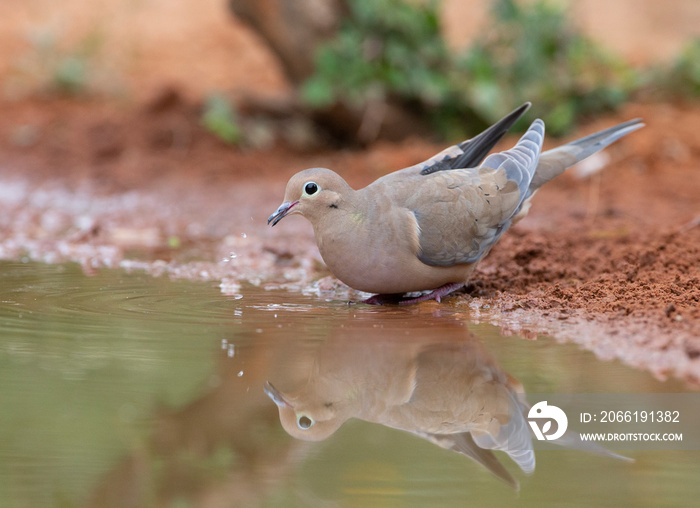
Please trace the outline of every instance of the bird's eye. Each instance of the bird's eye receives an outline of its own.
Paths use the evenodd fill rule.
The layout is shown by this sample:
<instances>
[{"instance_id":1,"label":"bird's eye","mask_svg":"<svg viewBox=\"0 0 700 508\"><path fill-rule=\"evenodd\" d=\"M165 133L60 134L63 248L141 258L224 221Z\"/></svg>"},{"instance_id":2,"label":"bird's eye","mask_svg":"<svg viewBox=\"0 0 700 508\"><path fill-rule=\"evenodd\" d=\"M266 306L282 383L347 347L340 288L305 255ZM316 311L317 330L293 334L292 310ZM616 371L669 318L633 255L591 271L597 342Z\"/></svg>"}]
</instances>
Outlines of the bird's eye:
<instances>
[{"instance_id":1,"label":"bird's eye","mask_svg":"<svg viewBox=\"0 0 700 508\"><path fill-rule=\"evenodd\" d=\"M306 416L303 415L298 417L297 422L298 427L303 430L306 430L313 426L314 422L312 419Z\"/></svg>"},{"instance_id":2,"label":"bird's eye","mask_svg":"<svg viewBox=\"0 0 700 508\"><path fill-rule=\"evenodd\" d=\"M314 182L307 182L304 187L304 192L308 195L312 195L319 191L319 186Z\"/></svg>"}]
</instances>

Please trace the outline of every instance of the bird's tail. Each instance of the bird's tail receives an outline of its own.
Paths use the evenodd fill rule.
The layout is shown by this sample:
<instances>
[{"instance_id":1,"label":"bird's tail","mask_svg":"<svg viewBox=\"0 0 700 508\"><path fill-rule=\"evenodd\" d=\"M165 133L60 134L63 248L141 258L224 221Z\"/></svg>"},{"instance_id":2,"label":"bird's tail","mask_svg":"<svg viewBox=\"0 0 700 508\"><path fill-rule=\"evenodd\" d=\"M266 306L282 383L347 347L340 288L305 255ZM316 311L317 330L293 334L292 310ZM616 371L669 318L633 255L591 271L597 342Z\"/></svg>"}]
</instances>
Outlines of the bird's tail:
<instances>
[{"instance_id":1,"label":"bird's tail","mask_svg":"<svg viewBox=\"0 0 700 508\"><path fill-rule=\"evenodd\" d=\"M514 181L518 186L520 193L521 201L527 197L527 193L536 172L539 168L539 159L545 132L545 126L542 120L536 119L512 149L490 155L482 162L482 167L490 168L504 171L508 180Z\"/></svg>"},{"instance_id":2,"label":"bird's tail","mask_svg":"<svg viewBox=\"0 0 700 508\"><path fill-rule=\"evenodd\" d=\"M611 144L626 135L644 126L641 119L634 119L582 138L554 149L543 152L540 156L536 171L529 187L530 196L545 183L563 172L570 167Z\"/></svg>"}]
</instances>

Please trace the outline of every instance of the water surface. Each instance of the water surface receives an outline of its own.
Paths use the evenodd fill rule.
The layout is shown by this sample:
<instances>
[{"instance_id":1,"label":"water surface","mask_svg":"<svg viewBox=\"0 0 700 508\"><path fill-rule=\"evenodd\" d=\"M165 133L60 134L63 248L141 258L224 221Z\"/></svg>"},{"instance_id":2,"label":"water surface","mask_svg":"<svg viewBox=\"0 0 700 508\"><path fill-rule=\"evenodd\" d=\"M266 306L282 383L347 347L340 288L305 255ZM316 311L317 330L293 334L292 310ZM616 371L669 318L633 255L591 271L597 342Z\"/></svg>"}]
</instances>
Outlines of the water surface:
<instances>
[{"instance_id":1,"label":"water surface","mask_svg":"<svg viewBox=\"0 0 700 508\"><path fill-rule=\"evenodd\" d=\"M0 266L0 506L398 506L621 506L693 506L699 497L700 452L630 452L634 464L572 450L538 451L535 474L527 476L502 452L495 453L520 485L517 492L473 461L403 431L353 418L322 442L294 440L282 427L276 406L262 390L268 380L289 394L307 382L311 373L321 372L322 387L332 386L332 380L361 379L365 384L386 375L387 366L410 361L421 348L447 344L470 351L497 372L519 379L527 392L675 392L687 390L679 382L663 382L614 362L602 362L573 345L559 344L544 337L536 341L500 336L495 326L470 324L468 308L429 304L405 308L356 305L262 287L244 286L238 296L225 296L215 283L179 281L108 270L86 277L77 266L3 262Z\"/></svg>"}]
</instances>

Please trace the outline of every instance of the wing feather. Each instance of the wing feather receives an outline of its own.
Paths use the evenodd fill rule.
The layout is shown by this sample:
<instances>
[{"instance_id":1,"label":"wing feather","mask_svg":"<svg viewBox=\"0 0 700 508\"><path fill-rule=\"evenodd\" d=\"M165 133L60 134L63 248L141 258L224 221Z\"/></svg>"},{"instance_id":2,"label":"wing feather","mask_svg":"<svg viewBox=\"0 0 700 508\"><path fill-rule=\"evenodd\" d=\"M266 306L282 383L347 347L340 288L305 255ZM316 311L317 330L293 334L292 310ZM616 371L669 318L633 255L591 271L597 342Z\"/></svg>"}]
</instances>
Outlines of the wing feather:
<instances>
[{"instance_id":1,"label":"wing feather","mask_svg":"<svg viewBox=\"0 0 700 508\"><path fill-rule=\"evenodd\" d=\"M420 186L406 201L406 206L413 211L420 229L420 250L417 257L424 263L435 266L450 266L463 263L475 263L485 256L498 239L510 227L512 217L518 212L536 169L544 135L544 122L536 119L513 149L487 157L480 168L440 171L425 177Z\"/></svg>"},{"instance_id":2,"label":"wing feather","mask_svg":"<svg viewBox=\"0 0 700 508\"><path fill-rule=\"evenodd\" d=\"M417 173L424 176L441 171L477 167L491 150L506 133L530 107L532 103L526 102L493 125L474 137L470 139L449 147L425 161L400 171L403 173Z\"/></svg>"}]
</instances>

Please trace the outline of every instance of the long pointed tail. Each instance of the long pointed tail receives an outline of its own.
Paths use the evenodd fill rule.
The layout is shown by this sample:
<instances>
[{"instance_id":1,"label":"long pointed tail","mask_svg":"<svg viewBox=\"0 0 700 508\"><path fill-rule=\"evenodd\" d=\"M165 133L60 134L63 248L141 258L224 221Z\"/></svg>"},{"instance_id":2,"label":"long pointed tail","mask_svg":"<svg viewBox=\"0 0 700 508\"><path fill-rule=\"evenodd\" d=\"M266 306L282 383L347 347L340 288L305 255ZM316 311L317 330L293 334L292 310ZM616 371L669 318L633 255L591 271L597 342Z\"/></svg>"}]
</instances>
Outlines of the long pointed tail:
<instances>
[{"instance_id":1,"label":"long pointed tail","mask_svg":"<svg viewBox=\"0 0 700 508\"><path fill-rule=\"evenodd\" d=\"M531 194L544 184L570 167L611 144L626 135L644 126L641 119L635 119L590 135L554 149L543 152L540 156L536 171L529 188Z\"/></svg>"},{"instance_id":2,"label":"long pointed tail","mask_svg":"<svg viewBox=\"0 0 700 508\"><path fill-rule=\"evenodd\" d=\"M489 155L483 162L482 166L505 172L508 179L516 182L520 191L521 201L527 197L527 192L536 173L540 169L538 160L541 155L541 150L545 133L545 126L542 120L536 119L514 147L509 150Z\"/></svg>"}]
</instances>

